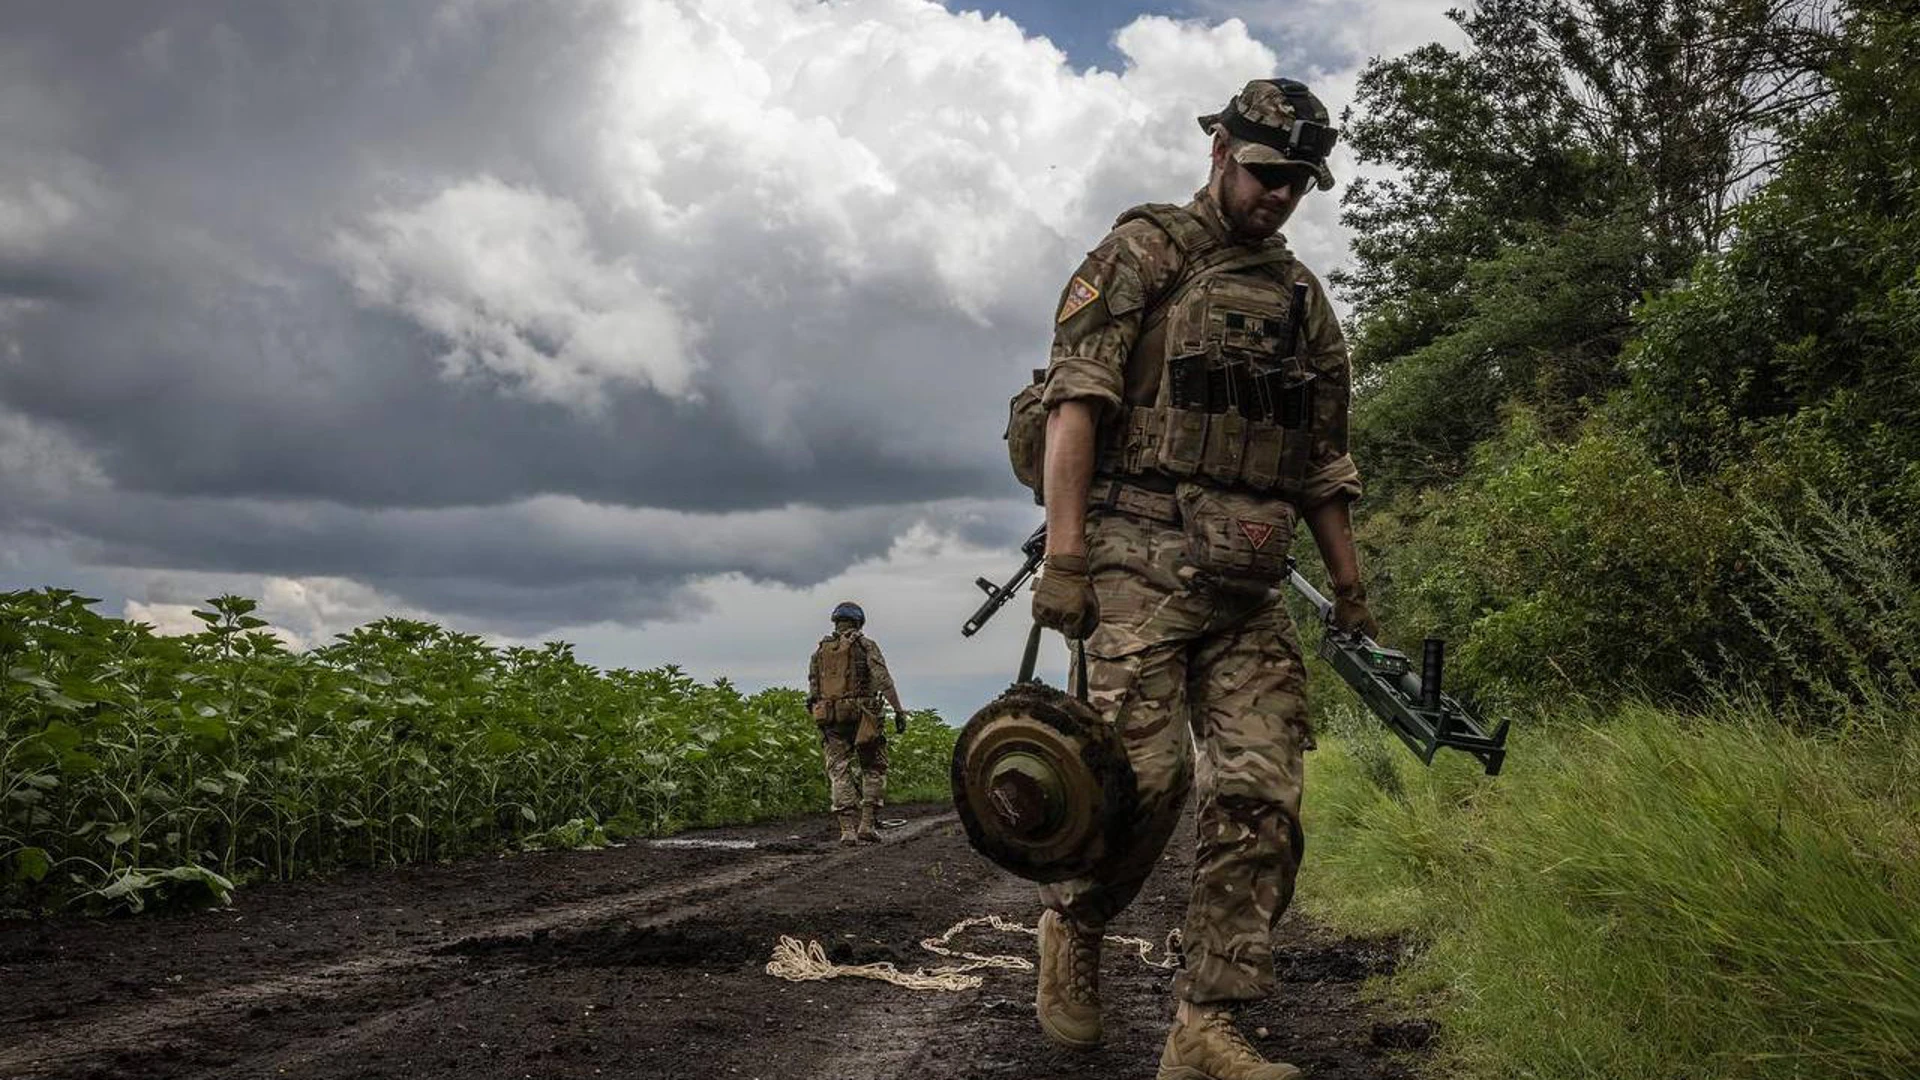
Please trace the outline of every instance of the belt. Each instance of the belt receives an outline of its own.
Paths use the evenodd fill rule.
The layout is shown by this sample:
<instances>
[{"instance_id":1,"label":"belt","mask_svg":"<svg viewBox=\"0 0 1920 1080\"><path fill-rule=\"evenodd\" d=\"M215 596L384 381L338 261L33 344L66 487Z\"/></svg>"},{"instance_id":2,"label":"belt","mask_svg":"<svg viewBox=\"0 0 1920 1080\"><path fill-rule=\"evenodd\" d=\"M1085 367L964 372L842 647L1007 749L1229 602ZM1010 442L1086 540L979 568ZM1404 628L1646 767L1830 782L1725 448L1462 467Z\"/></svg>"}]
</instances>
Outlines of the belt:
<instances>
[{"instance_id":1,"label":"belt","mask_svg":"<svg viewBox=\"0 0 1920 1080\"><path fill-rule=\"evenodd\" d=\"M1173 492L1175 481L1171 477L1158 473L1145 473L1124 478L1096 475L1090 488L1088 504L1090 508L1110 509L1145 519L1166 524L1179 524L1180 516Z\"/></svg>"}]
</instances>

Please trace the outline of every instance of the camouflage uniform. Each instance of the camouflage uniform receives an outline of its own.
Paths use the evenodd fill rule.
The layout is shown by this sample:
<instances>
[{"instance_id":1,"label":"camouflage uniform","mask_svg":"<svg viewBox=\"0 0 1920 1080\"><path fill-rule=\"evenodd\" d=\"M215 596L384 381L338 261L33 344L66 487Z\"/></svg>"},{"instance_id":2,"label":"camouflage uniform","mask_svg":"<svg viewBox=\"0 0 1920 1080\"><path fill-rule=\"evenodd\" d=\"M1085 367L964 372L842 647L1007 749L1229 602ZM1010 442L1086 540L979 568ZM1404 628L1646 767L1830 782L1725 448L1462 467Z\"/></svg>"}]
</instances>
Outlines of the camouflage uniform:
<instances>
[{"instance_id":1,"label":"camouflage uniform","mask_svg":"<svg viewBox=\"0 0 1920 1080\"><path fill-rule=\"evenodd\" d=\"M852 635L860 650L856 664L865 668L864 680L869 690L866 705L873 718L873 737L864 743L857 740L860 721L844 719L819 723L823 756L830 787L831 809L836 816L848 814L863 806L876 811L883 803L888 767L887 741L879 721L881 702L894 696L893 681L879 646L855 627L845 627L822 639L822 646L840 636ZM810 662L808 709L821 700L819 648Z\"/></svg>"},{"instance_id":2,"label":"camouflage uniform","mask_svg":"<svg viewBox=\"0 0 1920 1080\"><path fill-rule=\"evenodd\" d=\"M1287 252L1281 238L1236 246L1213 199L1203 190L1185 207L1129 213L1087 258L1064 290L1042 396L1047 407L1079 398L1100 406L1096 473L1086 521L1087 561L1101 617L1086 647L1092 702L1122 733L1141 796L1130 844L1084 877L1042 888L1042 902L1084 928L1101 927L1134 898L1169 839L1189 787L1199 786L1197 851L1176 996L1199 1005L1259 999L1273 989L1270 929L1290 901L1304 841L1299 822L1303 751L1311 746L1303 697L1305 673L1295 630L1278 594L1199 570L1191 562L1172 481L1150 466L1155 449L1126 428L1168 404L1168 358L1212 335L1273 332L1272 321L1237 313L1217 318L1190 299L1203 284L1184 274L1199 236L1211 242L1219 295L1270 299L1287 309L1295 281L1309 286L1300 354L1314 377L1308 439L1296 453L1291 481L1264 474L1243 497L1264 516L1253 547L1284 553L1300 509L1359 494L1359 476L1346 450L1350 377L1346 346L1320 283ZM1248 489L1228 479L1222 490ZM1133 468L1116 468L1131 453Z\"/></svg>"}]
</instances>

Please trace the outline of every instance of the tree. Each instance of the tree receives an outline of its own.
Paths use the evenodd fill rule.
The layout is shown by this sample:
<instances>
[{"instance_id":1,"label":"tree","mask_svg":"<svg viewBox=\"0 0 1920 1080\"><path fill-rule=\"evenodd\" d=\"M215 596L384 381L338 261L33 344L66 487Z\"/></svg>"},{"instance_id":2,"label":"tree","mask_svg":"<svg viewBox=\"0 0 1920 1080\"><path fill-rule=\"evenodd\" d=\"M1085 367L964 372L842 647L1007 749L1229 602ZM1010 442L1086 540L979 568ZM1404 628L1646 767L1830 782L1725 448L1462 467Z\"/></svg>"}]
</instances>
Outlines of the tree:
<instances>
[{"instance_id":1,"label":"tree","mask_svg":"<svg viewBox=\"0 0 1920 1080\"><path fill-rule=\"evenodd\" d=\"M1489 0L1454 16L1472 44L1462 53L1434 45L1369 65L1347 119L1348 135L1363 161L1392 167L1390 176L1353 183L1344 200L1343 222L1355 230L1354 265L1334 278L1358 313L1354 335L1358 443L1389 469L1417 464L1386 479L1416 485L1455 476L1469 446L1492 430L1500 404L1518 398L1563 432L1620 380L1616 359L1635 299L1682 277L1697 256L1723 242L1730 204L1779 160L1781 124L1827 93L1817 71L1833 40L1813 0Z\"/></svg>"}]
</instances>

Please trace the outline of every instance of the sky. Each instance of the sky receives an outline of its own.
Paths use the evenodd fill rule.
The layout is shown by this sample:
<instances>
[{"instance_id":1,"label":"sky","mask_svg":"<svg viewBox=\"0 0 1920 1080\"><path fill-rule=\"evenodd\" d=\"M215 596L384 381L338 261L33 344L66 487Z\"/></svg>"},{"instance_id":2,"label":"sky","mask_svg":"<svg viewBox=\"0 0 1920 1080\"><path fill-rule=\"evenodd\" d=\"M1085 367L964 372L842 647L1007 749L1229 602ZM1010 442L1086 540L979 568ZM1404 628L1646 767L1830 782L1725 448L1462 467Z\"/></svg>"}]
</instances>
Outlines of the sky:
<instances>
[{"instance_id":1,"label":"sky","mask_svg":"<svg viewBox=\"0 0 1920 1080\"><path fill-rule=\"evenodd\" d=\"M248 594L289 645L303 649L385 614L427 619L506 643L569 640L582 660L607 668L669 664L745 688L803 684L808 654L839 599L862 602L907 703L959 721L1011 679L1027 623L1024 597L974 640L959 636L981 576L1005 578L1040 511L1010 477L1001 440L1008 396L1043 362L1060 284L1123 208L1145 201L1184 201L1205 179L1207 140L1194 123L1250 79L1283 73L1306 79L1337 114L1367 58L1457 36L1442 0L1191 0L1175 5L1017 0L991 8L916 0L377 0L47 4L3 0L0 42L0 589L65 586L102 599L96 610L184 633L205 597ZM1348 259L1335 191L1310 198L1287 229L1294 251L1323 275Z\"/></svg>"}]
</instances>

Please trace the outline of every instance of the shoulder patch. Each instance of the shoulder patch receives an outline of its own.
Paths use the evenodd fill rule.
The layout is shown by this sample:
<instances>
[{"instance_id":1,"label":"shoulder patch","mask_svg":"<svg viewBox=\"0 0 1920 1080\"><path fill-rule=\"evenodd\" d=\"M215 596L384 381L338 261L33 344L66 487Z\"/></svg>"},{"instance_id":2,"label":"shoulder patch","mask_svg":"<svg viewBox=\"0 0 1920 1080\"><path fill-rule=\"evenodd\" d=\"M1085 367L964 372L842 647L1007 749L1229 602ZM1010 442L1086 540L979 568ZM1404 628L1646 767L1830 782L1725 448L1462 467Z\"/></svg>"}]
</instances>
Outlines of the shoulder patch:
<instances>
[{"instance_id":1,"label":"shoulder patch","mask_svg":"<svg viewBox=\"0 0 1920 1080\"><path fill-rule=\"evenodd\" d=\"M1075 274L1068 287L1056 320L1056 325L1066 321L1100 296L1100 291L1081 277Z\"/></svg>"}]
</instances>

